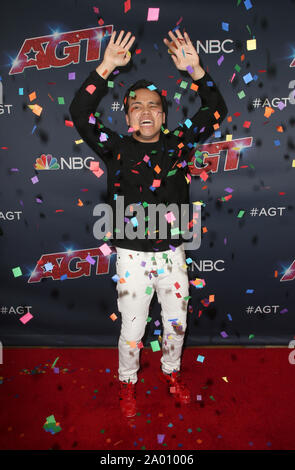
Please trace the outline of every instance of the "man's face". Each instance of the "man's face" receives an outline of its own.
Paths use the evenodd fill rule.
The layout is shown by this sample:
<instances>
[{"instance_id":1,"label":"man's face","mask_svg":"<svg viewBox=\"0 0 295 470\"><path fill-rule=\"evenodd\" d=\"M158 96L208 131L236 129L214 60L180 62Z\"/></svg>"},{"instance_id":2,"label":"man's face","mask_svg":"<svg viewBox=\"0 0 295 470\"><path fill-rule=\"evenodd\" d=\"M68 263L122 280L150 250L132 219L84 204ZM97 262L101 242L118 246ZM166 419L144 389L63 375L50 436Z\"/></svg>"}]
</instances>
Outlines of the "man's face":
<instances>
[{"instance_id":1,"label":"man's face","mask_svg":"<svg viewBox=\"0 0 295 470\"><path fill-rule=\"evenodd\" d=\"M165 113L163 112L161 99L157 92L144 88L135 90L135 97L128 97L129 103L128 115L125 114L127 126L134 128L133 137L140 142L157 142L159 139L161 127L165 120Z\"/></svg>"}]
</instances>

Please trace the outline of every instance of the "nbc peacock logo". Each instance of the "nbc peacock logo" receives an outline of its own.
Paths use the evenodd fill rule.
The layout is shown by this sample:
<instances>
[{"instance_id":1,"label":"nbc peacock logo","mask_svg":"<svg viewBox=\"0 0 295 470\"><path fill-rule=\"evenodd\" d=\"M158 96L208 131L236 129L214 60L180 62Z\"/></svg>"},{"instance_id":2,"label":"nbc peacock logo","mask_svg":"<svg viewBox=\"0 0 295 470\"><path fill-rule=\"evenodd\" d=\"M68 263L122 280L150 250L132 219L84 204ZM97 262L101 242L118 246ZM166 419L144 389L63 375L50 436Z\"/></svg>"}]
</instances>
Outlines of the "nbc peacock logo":
<instances>
[{"instance_id":1,"label":"nbc peacock logo","mask_svg":"<svg viewBox=\"0 0 295 470\"><path fill-rule=\"evenodd\" d=\"M34 167L37 170L55 170L60 169L60 166L58 162L57 164L57 159L50 154L44 155L46 154L42 154L41 157L37 158Z\"/></svg>"}]
</instances>

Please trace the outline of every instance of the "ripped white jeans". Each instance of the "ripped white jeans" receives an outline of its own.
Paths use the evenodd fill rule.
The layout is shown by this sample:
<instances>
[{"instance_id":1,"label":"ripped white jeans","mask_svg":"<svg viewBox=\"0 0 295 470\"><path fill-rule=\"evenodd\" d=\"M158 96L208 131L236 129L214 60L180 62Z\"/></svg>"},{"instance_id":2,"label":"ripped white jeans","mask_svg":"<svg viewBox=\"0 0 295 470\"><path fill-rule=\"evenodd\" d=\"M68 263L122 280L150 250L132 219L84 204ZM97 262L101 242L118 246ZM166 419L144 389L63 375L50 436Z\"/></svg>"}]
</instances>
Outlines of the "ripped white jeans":
<instances>
[{"instance_id":1,"label":"ripped white jeans","mask_svg":"<svg viewBox=\"0 0 295 470\"><path fill-rule=\"evenodd\" d=\"M185 246L181 245L172 250L157 252L148 252L138 251L116 247L117 254L116 267L117 274L123 282L117 281L118 309L122 317L122 323L118 346L119 350L119 380L137 383L137 372L140 367L140 350L138 346L145 332L150 303L155 291L160 305L163 330L161 331L162 347L161 367L164 373L170 373L174 370L180 370L181 356L184 337L187 324L187 311L189 291L189 282L186 264ZM159 336L155 336L156 341Z\"/></svg>"}]
</instances>

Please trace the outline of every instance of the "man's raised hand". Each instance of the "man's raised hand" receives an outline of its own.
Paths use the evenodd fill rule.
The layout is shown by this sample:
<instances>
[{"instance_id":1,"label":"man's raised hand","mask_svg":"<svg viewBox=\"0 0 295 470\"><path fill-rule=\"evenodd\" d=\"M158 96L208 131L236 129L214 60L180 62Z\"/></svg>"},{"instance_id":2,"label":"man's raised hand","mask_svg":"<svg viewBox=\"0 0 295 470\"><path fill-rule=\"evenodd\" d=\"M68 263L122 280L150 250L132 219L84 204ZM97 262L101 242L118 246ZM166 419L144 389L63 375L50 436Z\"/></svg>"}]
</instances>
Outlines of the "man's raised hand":
<instances>
[{"instance_id":1,"label":"man's raised hand","mask_svg":"<svg viewBox=\"0 0 295 470\"><path fill-rule=\"evenodd\" d=\"M130 37L132 32L128 32L124 37L124 30L121 30L115 42L116 31L113 31L108 45L105 51L103 61L113 68L117 66L123 66L127 65L130 60L131 56L129 50L135 40L135 36Z\"/></svg>"},{"instance_id":2,"label":"man's raised hand","mask_svg":"<svg viewBox=\"0 0 295 470\"><path fill-rule=\"evenodd\" d=\"M187 33L184 31L184 38L180 31L176 29L176 37L172 31L167 32L171 39L171 41L165 38L162 40L171 52L172 54L171 56L178 70L185 70L189 72L193 79L197 79L202 77L205 73L201 66L200 67L199 57Z\"/></svg>"}]
</instances>

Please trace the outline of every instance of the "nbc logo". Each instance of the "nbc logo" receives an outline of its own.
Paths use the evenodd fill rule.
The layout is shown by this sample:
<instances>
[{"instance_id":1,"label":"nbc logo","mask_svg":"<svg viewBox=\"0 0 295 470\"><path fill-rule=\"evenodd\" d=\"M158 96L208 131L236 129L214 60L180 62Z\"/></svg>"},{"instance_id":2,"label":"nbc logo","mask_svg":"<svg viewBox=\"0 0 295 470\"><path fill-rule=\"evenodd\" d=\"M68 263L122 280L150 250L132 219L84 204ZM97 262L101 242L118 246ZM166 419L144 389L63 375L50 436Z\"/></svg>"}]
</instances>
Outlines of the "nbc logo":
<instances>
[{"instance_id":1,"label":"nbc logo","mask_svg":"<svg viewBox=\"0 0 295 470\"><path fill-rule=\"evenodd\" d=\"M50 154L47 155L43 154L42 153L41 157L37 158L34 167L37 170L55 170L60 169L60 166L58 162L57 164L57 159Z\"/></svg>"}]
</instances>

